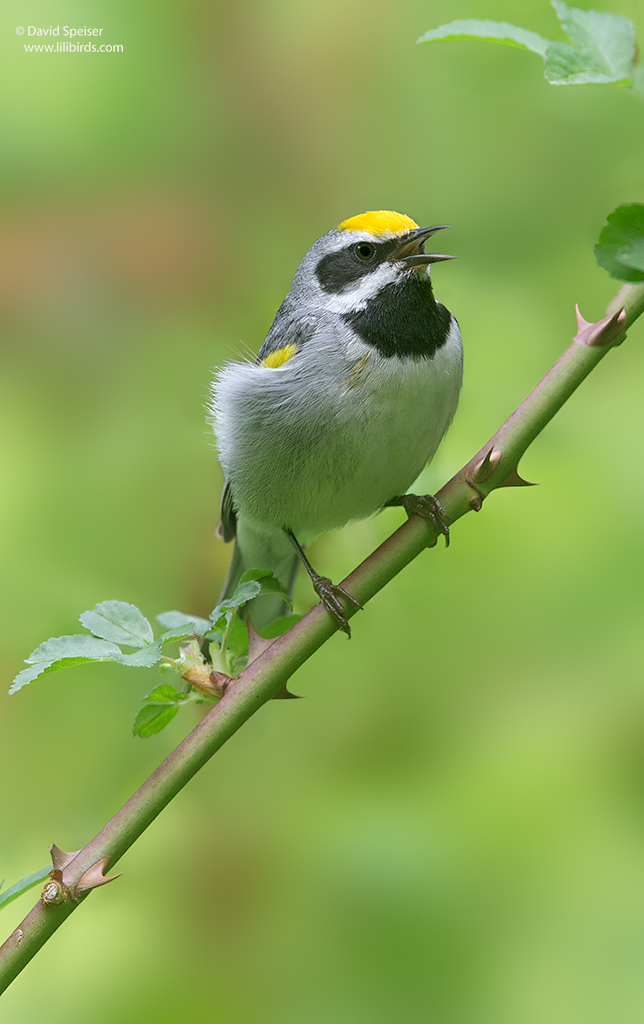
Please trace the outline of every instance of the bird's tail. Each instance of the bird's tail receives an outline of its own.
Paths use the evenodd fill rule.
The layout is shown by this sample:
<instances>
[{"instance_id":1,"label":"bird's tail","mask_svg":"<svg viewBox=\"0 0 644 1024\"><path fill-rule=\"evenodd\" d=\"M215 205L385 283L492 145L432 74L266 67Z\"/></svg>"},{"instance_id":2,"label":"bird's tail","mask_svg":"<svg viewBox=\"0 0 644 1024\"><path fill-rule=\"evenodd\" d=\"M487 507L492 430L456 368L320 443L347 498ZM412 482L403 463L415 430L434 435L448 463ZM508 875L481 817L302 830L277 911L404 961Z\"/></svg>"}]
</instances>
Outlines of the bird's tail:
<instances>
[{"instance_id":1,"label":"bird's tail","mask_svg":"<svg viewBox=\"0 0 644 1024\"><path fill-rule=\"evenodd\" d=\"M220 600L232 595L243 573L250 569L270 570L281 582L288 593L292 592L298 565L298 556L288 536L280 529L239 516L237 520L235 547L229 573ZM254 599L247 607L254 627L260 630L280 616L288 613L287 604L277 595L266 594Z\"/></svg>"}]
</instances>

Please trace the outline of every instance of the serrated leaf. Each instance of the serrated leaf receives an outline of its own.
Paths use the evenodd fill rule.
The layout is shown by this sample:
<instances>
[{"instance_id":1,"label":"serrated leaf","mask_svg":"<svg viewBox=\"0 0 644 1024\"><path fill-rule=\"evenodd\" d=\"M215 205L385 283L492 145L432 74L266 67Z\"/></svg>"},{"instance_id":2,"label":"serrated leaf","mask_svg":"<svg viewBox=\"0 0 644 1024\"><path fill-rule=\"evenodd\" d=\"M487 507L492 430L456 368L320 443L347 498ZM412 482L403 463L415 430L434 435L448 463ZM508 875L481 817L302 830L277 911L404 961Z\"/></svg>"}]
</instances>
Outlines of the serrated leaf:
<instances>
[{"instance_id":1,"label":"serrated leaf","mask_svg":"<svg viewBox=\"0 0 644 1024\"><path fill-rule=\"evenodd\" d=\"M5 891L0 896L0 908L5 906L37 884L41 881L48 877L51 870L51 864L23 878Z\"/></svg>"},{"instance_id":2,"label":"serrated leaf","mask_svg":"<svg viewBox=\"0 0 644 1024\"><path fill-rule=\"evenodd\" d=\"M55 661L45 661L39 662L20 672L15 678L8 692L10 696L42 674L48 674L66 668L81 664L88 664L93 662L117 660L109 657L105 658L87 657L70 657L66 658L60 658Z\"/></svg>"},{"instance_id":3,"label":"serrated leaf","mask_svg":"<svg viewBox=\"0 0 644 1024\"><path fill-rule=\"evenodd\" d=\"M150 704L143 707L139 712L136 717L133 728L134 735L138 736L142 738L147 738L159 732L168 725L178 712L178 708L171 706L164 707Z\"/></svg>"},{"instance_id":4,"label":"serrated leaf","mask_svg":"<svg viewBox=\"0 0 644 1024\"><path fill-rule=\"evenodd\" d=\"M175 702L182 694L171 685L163 684L154 688L152 692L145 698L146 701L157 702Z\"/></svg>"},{"instance_id":5,"label":"serrated leaf","mask_svg":"<svg viewBox=\"0 0 644 1024\"><path fill-rule=\"evenodd\" d=\"M178 611L168 611L157 616L157 620L169 630L178 628L194 623L196 633L200 636L202 636L211 629L211 622L197 616L187 615Z\"/></svg>"},{"instance_id":6,"label":"serrated leaf","mask_svg":"<svg viewBox=\"0 0 644 1024\"><path fill-rule=\"evenodd\" d=\"M232 595L219 603L212 611L209 631L206 635L209 639L213 639L213 630L226 631L233 613L261 593L261 584L252 579L239 584Z\"/></svg>"},{"instance_id":7,"label":"serrated leaf","mask_svg":"<svg viewBox=\"0 0 644 1024\"><path fill-rule=\"evenodd\" d=\"M241 577L239 587L252 580L258 582L261 588L261 594L270 594L280 596L292 608L292 600L290 595L279 578L272 571L252 569L246 571Z\"/></svg>"},{"instance_id":8,"label":"serrated leaf","mask_svg":"<svg viewBox=\"0 0 644 1024\"><path fill-rule=\"evenodd\" d=\"M153 667L160 659L162 655L163 640L159 639L153 643L141 648L133 654L127 655L119 651L118 656L113 654L113 660L121 664L133 667Z\"/></svg>"},{"instance_id":9,"label":"serrated leaf","mask_svg":"<svg viewBox=\"0 0 644 1024\"><path fill-rule=\"evenodd\" d=\"M23 687L35 679L53 665L53 662L41 662L20 671L14 679L10 688L7 694L11 695L17 692Z\"/></svg>"},{"instance_id":10,"label":"serrated leaf","mask_svg":"<svg viewBox=\"0 0 644 1024\"><path fill-rule=\"evenodd\" d=\"M291 599L283 584L273 572L265 570L256 570L252 569L246 571L240 579L240 586L250 580L254 580L260 584L262 594L272 593L282 596L289 605L293 605Z\"/></svg>"},{"instance_id":11,"label":"serrated leaf","mask_svg":"<svg viewBox=\"0 0 644 1024\"><path fill-rule=\"evenodd\" d=\"M97 604L93 610L84 612L79 618L81 622L90 632L106 640L137 647L141 647L152 642L154 637L151 625L136 606L120 601L108 601Z\"/></svg>"},{"instance_id":12,"label":"serrated leaf","mask_svg":"<svg viewBox=\"0 0 644 1024\"><path fill-rule=\"evenodd\" d=\"M262 587L258 581L252 579L239 583L232 596L221 603L220 608L225 609L235 609L240 607L259 595L261 593Z\"/></svg>"},{"instance_id":13,"label":"serrated leaf","mask_svg":"<svg viewBox=\"0 0 644 1024\"><path fill-rule=\"evenodd\" d=\"M570 7L561 0L552 0L552 4L558 17L572 44L554 42L548 47L545 63L545 76L553 84L602 84L628 81L632 73L636 47L635 32L632 22L619 15Z\"/></svg>"},{"instance_id":14,"label":"serrated leaf","mask_svg":"<svg viewBox=\"0 0 644 1024\"><path fill-rule=\"evenodd\" d=\"M188 623L169 630L163 634L159 639L163 644L187 639L199 635L193 619Z\"/></svg>"},{"instance_id":15,"label":"serrated leaf","mask_svg":"<svg viewBox=\"0 0 644 1024\"><path fill-rule=\"evenodd\" d=\"M115 655L121 655L120 649L113 643L85 634L78 634L49 639L44 642L25 659L28 664L34 664L45 661L52 662L62 659L103 660L113 659Z\"/></svg>"},{"instance_id":16,"label":"serrated leaf","mask_svg":"<svg viewBox=\"0 0 644 1024\"><path fill-rule=\"evenodd\" d=\"M418 43L451 39L481 39L506 45L523 48L544 57L550 42L535 33L519 27L503 22L483 21L474 19L456 21L427 32L417 40Z\"/></svg>"},{"instance_id":17,"label":"serrated leaf","mask_svg":"<svg viewBox=\"0 0 644 1024\"><path fill-rule=\"evenodd\" d=\"M607 223L601 231L595 253L598 264L608 271L611 276L619 280L633 283L644 281L644 205L635 203L620 206L608 216Z\"/></svg>"}]
</instances>

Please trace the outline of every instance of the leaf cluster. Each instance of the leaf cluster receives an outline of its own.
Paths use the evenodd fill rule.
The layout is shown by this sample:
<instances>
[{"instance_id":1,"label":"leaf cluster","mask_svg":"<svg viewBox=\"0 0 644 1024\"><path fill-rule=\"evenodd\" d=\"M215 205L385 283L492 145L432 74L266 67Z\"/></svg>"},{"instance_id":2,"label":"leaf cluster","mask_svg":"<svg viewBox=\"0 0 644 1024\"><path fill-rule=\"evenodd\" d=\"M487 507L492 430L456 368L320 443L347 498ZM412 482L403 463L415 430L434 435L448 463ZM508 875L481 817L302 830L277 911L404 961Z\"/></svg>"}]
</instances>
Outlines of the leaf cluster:
<instances>
[{"instance_id":1,"label":"leaf cluster","mask_svg":"<svg viewBox=\"0 0 644 1024\"><path fill-rule=\"evenodd\" d=\"M249 602L262 594L277 594L290 604L290 598L277 578L270 571L249 570L242 577L233 594L219 603L207 619L175 610L162 613L156 619L167 629L156 639L149 621L136 606L120 601L104 601L78 617L88 632L48 639L38 646L26 660L27 666L15 678L8 693L13 694L38 677L78 664L109 661L128 666L150 668L158 664L161 670L175 672L186 682L180 690L169 684L159 685L152 690L134 721L134 734L141 737L148 737L162 730L185 704L219 700L223 692L210 683L212 672L231 678L244 668L248 655L248 629L240 613ZM272 625L271 638L278 636L297 621L298 616L285 616ZM167 655L167 645L184 642L175 658Z\"/></svg>"},{"instance_id":2,"label":"leaf cluster","mask_svg":"<svg viewBox=\"0 0 644 1024\"><path fill-rule=\"evenodd\" d=\"M479 39L522 48L537 54L544 60L544 75L551 84L560 85L587 84L619 84L639 90L640 80L634 24L620 15L572 7L561 0L552 0L552 5L569 42L550 41L533 32L505 22L482 21L477 19L456 21L429 31L419 38L418 42L431 42L452 39Z\"/></svg>"}]
</instances>

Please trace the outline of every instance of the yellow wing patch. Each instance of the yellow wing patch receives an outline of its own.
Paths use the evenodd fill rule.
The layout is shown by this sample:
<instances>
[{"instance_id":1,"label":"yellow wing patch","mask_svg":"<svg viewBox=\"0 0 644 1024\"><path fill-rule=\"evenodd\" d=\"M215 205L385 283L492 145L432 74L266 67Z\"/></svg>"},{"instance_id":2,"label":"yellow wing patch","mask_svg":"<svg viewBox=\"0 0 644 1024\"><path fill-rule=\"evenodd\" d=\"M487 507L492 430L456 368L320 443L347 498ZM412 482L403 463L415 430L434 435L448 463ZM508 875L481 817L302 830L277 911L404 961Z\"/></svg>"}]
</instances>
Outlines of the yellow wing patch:
<instances>
[{"instance_id":1,"label":"yellow wing patch","mask_svg":"<svg viewBox=\"0 0 644 1024\"><path fill-rule=\"evenodd\" d=\"M262 366L272 368L277 368L281 366L291 359L297 352L297 346L294 344L289 344L281 348L273 351L264 358L260 364Z\"/></svg>"},{"instance_id":2,"label":"yellow wing patch","mask_svg":"<svg viewBox=\"0 0 644 1024\"><path fill-rule=\"evenodd\" d=\"M395 235L405 233L419 227L410 217L392 211L381 210L379 211L371 211L355 216L344 221L338 226L338 230L345 231L365 231L375 235L391 234Z\"/></svg>"}]
</instances>

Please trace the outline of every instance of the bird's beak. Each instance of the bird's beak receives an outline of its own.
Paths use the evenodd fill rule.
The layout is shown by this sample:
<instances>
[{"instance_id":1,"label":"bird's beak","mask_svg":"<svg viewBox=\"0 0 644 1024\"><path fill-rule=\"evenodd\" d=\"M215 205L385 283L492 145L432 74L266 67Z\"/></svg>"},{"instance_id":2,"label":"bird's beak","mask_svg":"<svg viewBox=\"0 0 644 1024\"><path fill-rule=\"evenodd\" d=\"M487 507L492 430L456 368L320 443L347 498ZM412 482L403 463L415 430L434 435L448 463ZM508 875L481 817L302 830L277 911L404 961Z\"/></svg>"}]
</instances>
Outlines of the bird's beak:
<instances>
[{"instance_id":1,"label":"bird's beak","mask_svg":"<svg viewBox=\"0 0 644 1024\"><path fill-rule=\"evenodd\" d=\"M404 262L405 268L410 268L427 265L456 258L450 255L438 254L425 254L422 250L425 241L433 234L448 227L448 225L441 225L428 228L417 228L406 234L402 240L400 246L393 254L393 259Z\"/></svg>"}]
</instances>

